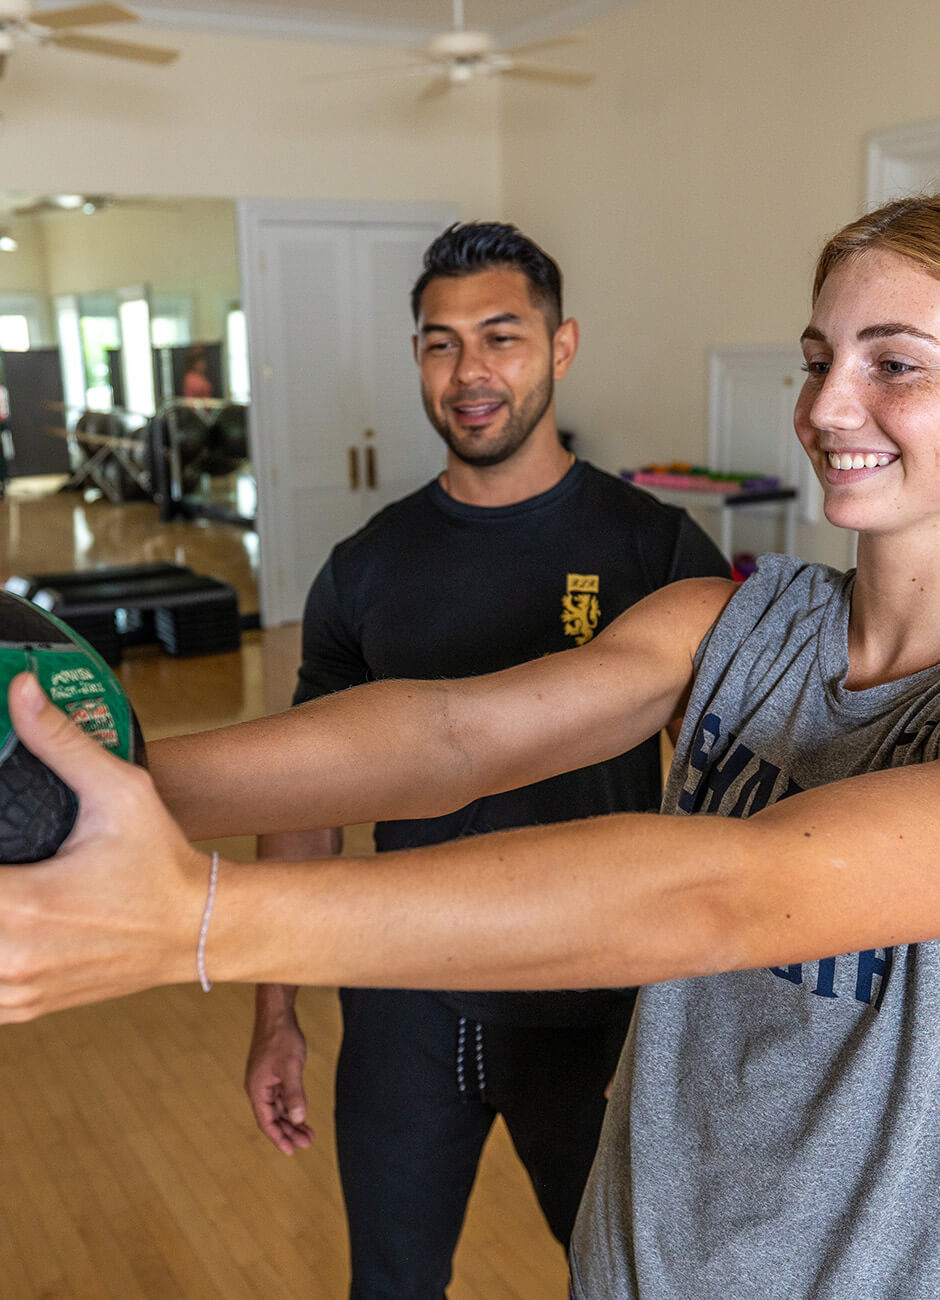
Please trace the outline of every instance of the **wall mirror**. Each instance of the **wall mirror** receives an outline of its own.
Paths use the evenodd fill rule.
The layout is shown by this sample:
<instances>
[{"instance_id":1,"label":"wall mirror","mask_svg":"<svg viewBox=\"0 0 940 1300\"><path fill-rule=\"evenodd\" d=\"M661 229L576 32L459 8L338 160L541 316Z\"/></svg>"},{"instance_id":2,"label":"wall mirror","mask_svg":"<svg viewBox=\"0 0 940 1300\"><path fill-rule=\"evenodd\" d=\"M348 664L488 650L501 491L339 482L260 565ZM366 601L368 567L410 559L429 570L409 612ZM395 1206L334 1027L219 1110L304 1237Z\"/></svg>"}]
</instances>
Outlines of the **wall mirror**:
<instances>
[{"instance_id":1,"label":"wall mirror","mask_svg":"<svg viewBox=\"0 0 940 1300\"><path fill-rule=\"evenodd\" d=\"M1 571L14 564L63 570L115 563L123 546L126 560L165 559L169 533L205 572L232 567L244 576L243 611L257 611L257 538L254 528L256 497L250 442L250 390L245 323L242 312L234 203L228 200L67 193L45 194L0 194L0 376L8 503L21 505L20 526L38 499L45 499L48 521L30 545L9 520ZM231 557L222 543L228 529L233 536Z\"/></svg>"}]
</instances>

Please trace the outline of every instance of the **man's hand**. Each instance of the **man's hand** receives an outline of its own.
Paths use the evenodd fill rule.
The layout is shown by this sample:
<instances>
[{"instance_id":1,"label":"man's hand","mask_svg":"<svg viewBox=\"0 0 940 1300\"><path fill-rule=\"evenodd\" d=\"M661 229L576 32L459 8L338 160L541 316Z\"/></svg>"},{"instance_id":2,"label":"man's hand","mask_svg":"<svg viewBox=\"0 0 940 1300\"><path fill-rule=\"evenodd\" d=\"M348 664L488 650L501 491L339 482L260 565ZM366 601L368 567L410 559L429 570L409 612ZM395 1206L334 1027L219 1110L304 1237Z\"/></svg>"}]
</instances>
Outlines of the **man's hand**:
<instances>
[{"instance_id":1,"label":"man's hand","mask_svg":"<svg viewBox=\"0 0 940 1300\"><path fill-rule=\"evenodd\" d=\"M34 866L0 868L3 890L0 912L0 1020L21 1021L69 1006L96 1001L195 977L195 954L208 877L208 863L186 841L158 799L146 772L112 756L50 704L32 676L20 673L9 686L10 715L21 741L75 791L81 805L76 825L55 858Z\"/></svg>"},{"instance_id":2,"label":"man's hand","mask_svg":"<svg viewBox=\"0 0 940 1300\"><path fill-rule=\"evenodd\" d=\"M310 1147L314 1135L306 1122L306 1101L302 1080L307 1045L294 1011L295 986L262 985L257 989L255 1025L246 1068L245 1087L258 1127L279 1151L287 1155Z\"/></svg>"}]
</instances>

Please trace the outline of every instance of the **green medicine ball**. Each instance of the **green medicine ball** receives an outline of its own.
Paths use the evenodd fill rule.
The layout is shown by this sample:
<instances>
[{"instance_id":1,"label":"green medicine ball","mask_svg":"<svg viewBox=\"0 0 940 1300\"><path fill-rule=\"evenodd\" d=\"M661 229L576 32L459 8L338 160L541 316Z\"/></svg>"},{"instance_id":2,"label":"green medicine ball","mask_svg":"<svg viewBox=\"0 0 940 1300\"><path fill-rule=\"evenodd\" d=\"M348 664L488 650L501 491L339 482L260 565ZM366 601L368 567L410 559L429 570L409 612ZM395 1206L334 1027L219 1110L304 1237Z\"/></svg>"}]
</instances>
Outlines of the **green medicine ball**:
<instances>
[{"instance_id":1,"label":"green medicine ball","mask_svg":"<svg viewBox=\"0 0 940 1300\"><path fill-rule=\"evenodd\" d=\"M144 742L137 719L118 680L100 655L62 621L22 598L0 590L0 864L36 862L53 855L70 832L77 816L78 802L72 790L21 743L10 721L7 692L11 681L20 671L32 671L53 703L112 752L126 760L146 767Z\"/></svg>"}]
</instances>

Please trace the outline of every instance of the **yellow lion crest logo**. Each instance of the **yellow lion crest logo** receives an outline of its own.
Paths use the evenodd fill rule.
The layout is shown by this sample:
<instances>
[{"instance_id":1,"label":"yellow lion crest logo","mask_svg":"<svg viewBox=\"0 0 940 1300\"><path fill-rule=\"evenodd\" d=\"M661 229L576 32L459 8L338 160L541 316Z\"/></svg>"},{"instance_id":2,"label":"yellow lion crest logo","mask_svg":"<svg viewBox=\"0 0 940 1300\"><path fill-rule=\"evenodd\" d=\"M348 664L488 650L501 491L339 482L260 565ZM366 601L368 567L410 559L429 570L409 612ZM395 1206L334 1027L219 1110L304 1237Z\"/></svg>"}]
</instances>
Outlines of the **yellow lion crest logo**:
<instances>
[{"instance_id":1,"label":"yellow lion crest logo","mask_svg":"<svg viewBox=\"0 0 940 1300\"><path fill-rule=\"evenodd\" d=\"M573 637L577 645L583 645L593 637L600 619L600 609L598 597L600 576L568 573L567 578L567 592L562 598L562 611L561 616L565 635Z\"/></svg>"}]
</instances>

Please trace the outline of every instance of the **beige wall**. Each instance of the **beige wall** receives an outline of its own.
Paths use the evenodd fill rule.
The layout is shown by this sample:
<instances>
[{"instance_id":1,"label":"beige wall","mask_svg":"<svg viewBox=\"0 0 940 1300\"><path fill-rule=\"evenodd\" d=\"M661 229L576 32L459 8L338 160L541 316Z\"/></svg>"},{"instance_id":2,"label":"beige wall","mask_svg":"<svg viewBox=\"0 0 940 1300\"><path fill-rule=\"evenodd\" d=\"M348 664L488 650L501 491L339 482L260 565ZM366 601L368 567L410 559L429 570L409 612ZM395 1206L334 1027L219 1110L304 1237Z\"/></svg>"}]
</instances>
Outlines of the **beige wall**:
<instances>
[{"instance_id":1,"label":"beige wall","mask_svg":"<svg viewBox=\"0 0 940 1300\"><path fill-rule=\"evenodd\" d=\"M17 251L10 253L0 253L0 293L34 293L43 295L47 292L45 254L41 230L34 219L1 217L0 228L14 237L18 245Z\"/></svg>"},{"instance_id":2,"label":"beige wall","mask_svg":"<svg viewBox=\"0 0 940 1300\"><path fill-rule=\"evenodd\" d=\"M377 49L155 31L141 38L180 45L185 56L170 69L153 69L53 51L17 50L4 79L4 127L0 143L5 188L224 196L271 196L453 202L464 217L499 214L519 222L557 255L567 274L570 307L583 322L583 352L561 395L561 419L581 433L585 452L611 469L666 455L705 460L707 453L706 360L709 346L792 341L806 319L808 272L822 236L858 212L864 193L863 137L870 130L938 116L936 52L940 42L940 10L934 0L900 0L888 10L874 0L853 0L852 6L776 0L639 0L587 27L588 43L558 54L559 61L594 69L599 79L584 91L484 82L441 99L420 101L417 80L317 84L308 77L397 60ZM803 554L845 562L848 542L825 527L800 538Z\"/></svg>"},{"instance_id":3,"label":"beige wall","mask_svg":"<svg viewBox=\"0 0 940 1300\"><path fill-rule=\"evenodd\" d=\"M43 232L47 286L50 295L112 290L143 283L155 294L180 294L190 298L193 308L192 328L194 339L209 340L221 338L224 325L224 305L240 296L234 206L230 200L188 200L176 198L154 207L119 204L90 216L75 212L49 214L38 218Z\"/></svg>"},{"instance_id":4,"label":"beige wall","mask_svg":"<svg viewBox=\"0 0 940 1300\"><path fill-rule=\"evenodd\" d=\"M489 82L469 87L464 95L420 102L420 81L410 78L318 84L310 79L320 74L406 60L372 48L205 35L154 29L140 32L139 39L181 47L183 58L168 68L155 68L75 53L19 48L4 77L3 131L0 143L4 189L214 196L281 196L344 199L449 200L468 216L492 212L499 203L498 88Z\"/></svg>"},{"instance_id":5,"label":"beige wall","mask_svg":"<svg viewBox=\"0 0 940 1300\"><path fill-rule=\"evenodd\" d=\"M421 82L412 78L316 84L315 76L407 60L377 49L142 29L134 38L180 47L183 55L175 65L161 69L91 56L20 47L5 71L0 159L4 190L29 193L72 192L220 198L257 197L450 202L464 216L490 215L499 209L498 87L491 81L468 87L462 96L421 102ZM150 241L138 213L111 211L89 218L84 238L71 247L57 216L43 220L42 266L49 266L48 293L103 289L144 281L160 292L195 292L195 336L218 337L211 306L230 291L231 271L219 261L231 248L230 231L214 250L211 233L194 207L177 221L187 254L173 265L169 243L158 231ZM21 286L34 277L22 258ZM193 241L203 260L197 272L192 255Z\"/></svg>"},{"instance_id":6,"label":"beige wall","mask_svg":"<svg viewBox=\"0 0 940 1300\"><path fill-rule=\"evenodd\" d=\"M665 455L704 461L707 455L706 356L711 344L786 343L797 338L807 317L810 268L822 237L860 211L864 196L864 135L871 130L938 116L936 60L940 41L940 7L932 0L899 0L887 10L876 0L827 5L808 0L729 0L706 4L685 0L639 0L587 28L588 43L565 53L565 62L596 70L599 79L586 89L536 98L528 87L506 87L502 109L504 212L543 241L564 266L569 286L569 306L583 324L582 352L559 400L563 419L582 434L585 452L611 470ZM799 539L803 555L845 563L850 540L824 524Z\"/></svg>"}]
</instances>

